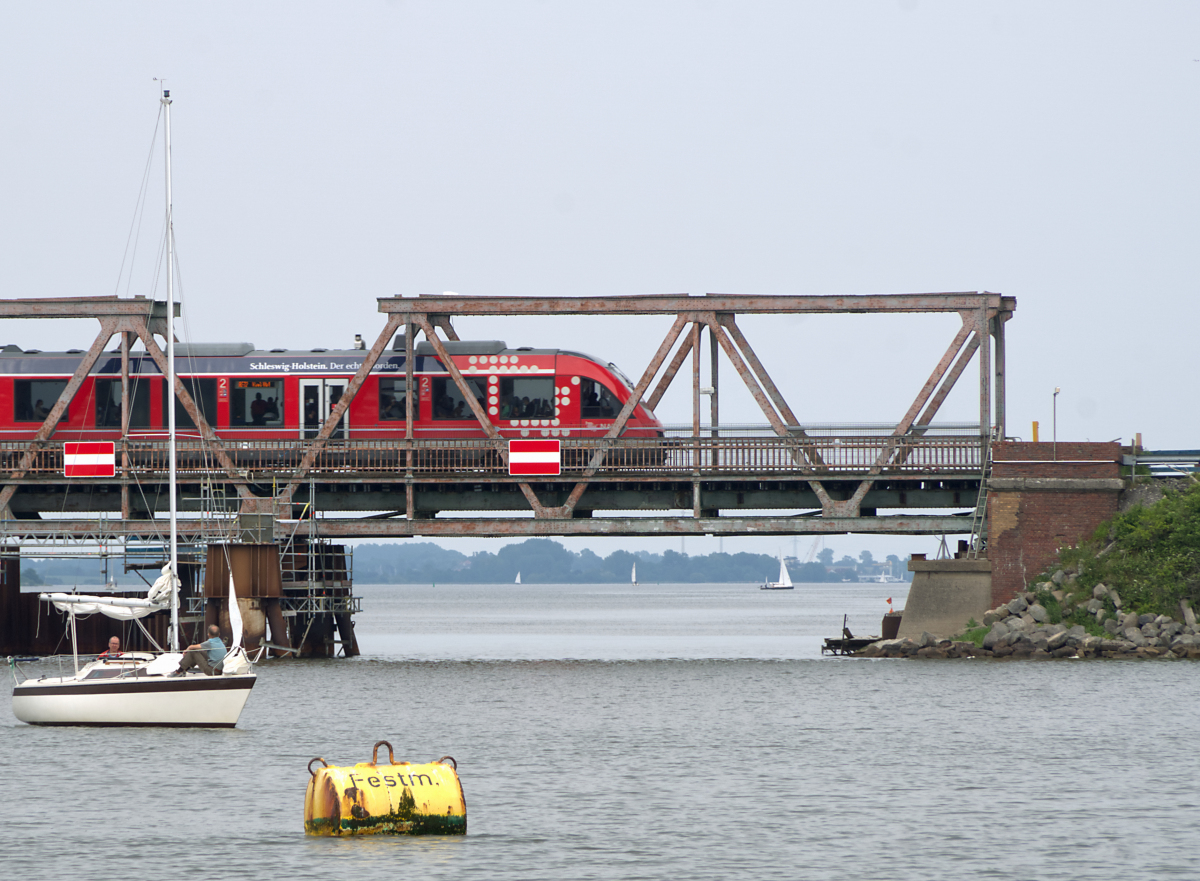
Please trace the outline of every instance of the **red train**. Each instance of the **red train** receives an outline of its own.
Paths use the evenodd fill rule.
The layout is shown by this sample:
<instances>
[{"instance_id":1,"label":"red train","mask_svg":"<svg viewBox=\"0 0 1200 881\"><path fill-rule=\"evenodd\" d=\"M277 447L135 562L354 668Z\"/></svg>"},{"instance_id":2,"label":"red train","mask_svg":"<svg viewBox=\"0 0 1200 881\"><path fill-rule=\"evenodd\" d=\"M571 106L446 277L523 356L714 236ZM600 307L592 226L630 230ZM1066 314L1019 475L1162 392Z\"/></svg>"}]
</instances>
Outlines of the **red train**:
<instances>
[{"instance_id":1,"label":"red train","mask_svg":"<svg viewBox=\"0 0 1200 881\"><path fill-rule=\"evenodd\" d=\"M176 370L221 439L269 440L314 437L365 358L365 350L257 350L249 343L176 345ZM553 349L509 348L501 341L462 341L443 344L492 422L507 436L594 437L606 432L632 392L632 385L615 365L582 353ZM5 441L33 438L80 363L82 351L44 352L9 346L0 351L0 435ZM414 363L414 433L420 439L483 437L483 432L462 395L428 341L416 344ZM406 395L404 339L402 335L379 360L333 436L356 439L403 437ZM121 359L119 353L104 353L74 398L54 434L56 440L118 438L121 424ZM165 429L167 400L165 380L151 358L143 352L130 354L130 435L157 435ZM653 437L661 435L662 423L641 403L633 410L624 437ZM177 423L181 432L195 426L182 407L177 405Z\"/></svg>"}]
</instances>

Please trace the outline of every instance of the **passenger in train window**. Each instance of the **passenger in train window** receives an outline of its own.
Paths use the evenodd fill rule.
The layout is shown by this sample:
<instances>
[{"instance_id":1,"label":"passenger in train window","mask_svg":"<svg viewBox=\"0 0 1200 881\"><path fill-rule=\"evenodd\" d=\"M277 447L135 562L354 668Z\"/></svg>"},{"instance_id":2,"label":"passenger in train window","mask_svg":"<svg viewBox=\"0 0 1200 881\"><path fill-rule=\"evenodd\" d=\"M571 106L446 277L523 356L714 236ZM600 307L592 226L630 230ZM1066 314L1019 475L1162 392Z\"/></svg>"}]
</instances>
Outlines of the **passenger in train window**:
<instances>
[{"instance_id":1,"label":"passenger in train window","mask_svg":"<svg viewBox=\"0 0 1200 881\"><path fill-rule=\"evenodd\" d=\"M580 384L581 408L581 418L614 418L621 408L621 404L613 393L601 383L595 380L583 378Z\"/></svg>"},{"instance_id":2,"label":"passenger in train window","mask_svg":"<svg viewBox=\"0 0 1200 881\"><path fill-rule=\"evenodd\" d=\"M406 414L406 379L381 378L379 382L380 395L379 402L379 421L404 421ZM419 415L414 411L414 419Z\"/></svg>"},{"instance_id":3,"label":"passenger in train window","mask_svg":"<svg viewBox=\"0 0 1200 881\"><path fill-rule=\"evenodd\" d=\"M265 425L267 413L267 403L263 398L261 392L256 394L254 401L251 404L250 411L252 419L252 423L257 426Z\"/></svg>"}]
</instances>

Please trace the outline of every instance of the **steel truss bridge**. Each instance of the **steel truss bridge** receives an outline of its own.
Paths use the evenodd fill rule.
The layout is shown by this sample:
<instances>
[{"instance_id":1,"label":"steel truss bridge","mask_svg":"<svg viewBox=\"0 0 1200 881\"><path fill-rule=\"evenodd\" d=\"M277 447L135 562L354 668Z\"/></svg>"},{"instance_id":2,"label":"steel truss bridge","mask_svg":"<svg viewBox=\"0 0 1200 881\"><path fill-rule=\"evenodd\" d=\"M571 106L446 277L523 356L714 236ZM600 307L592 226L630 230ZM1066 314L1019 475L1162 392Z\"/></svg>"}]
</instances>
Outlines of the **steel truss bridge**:
<instances>
[{"instance_id":1,"label":"steel truss bridge","mask_svg":"<svg viewBox=\"0 0 1200 881\"><path fill-rule=\"evenodd\" d=\"M991 438L1005 436L1004 328L1017 306L1012 297L976 292L863 296L657 295L613 297L397 297L378 300L385 325L321 429L312 440L223 440L206 421L180 379L174 393L198 429L178 442L180 510L198 515L179 524L185 543L231 540L247 515L274 520L276 536L302 532L314 539L439 536L692 535L861 533L942 534L978 532ZM489 419L445 349L444 341L457 339L452 319L461 316L673 316L673 323L604 437L562 439L562 474L546 479L508 476L507 441ZM85 541L155 541L165 531L167 443L129 434L129 412L123 412L116 479L64 479L62 442L53 435L59 418L114 335L121 337L122 381L127 384L129 347L138 339L164 372L165 303L140 299L96 298L0 300L0 318L94 317L101 329L32 442L0 444L0 528L7 543L26 546ZM799 421L737 323L739 314L957 313L962 323L903 415L888 425L816 426ZM346 409L394 338L403 328L410 389L416 333L428 339L481 426L484 437L453 440L420 438L411 410L393 438L365 440L333 438ZM639 399L653 409L690 360L693 421L655 438L621 437ZM971 425L936 424L937 411L973 359L978 366L979 422ZM747 387L766 419L761 426L722 425L719 410L721 365ZM701 389L702 342L708 335L709 387ZM955 515L921 513L933 509L966 509Z\"/></svg>"}]
</instances>

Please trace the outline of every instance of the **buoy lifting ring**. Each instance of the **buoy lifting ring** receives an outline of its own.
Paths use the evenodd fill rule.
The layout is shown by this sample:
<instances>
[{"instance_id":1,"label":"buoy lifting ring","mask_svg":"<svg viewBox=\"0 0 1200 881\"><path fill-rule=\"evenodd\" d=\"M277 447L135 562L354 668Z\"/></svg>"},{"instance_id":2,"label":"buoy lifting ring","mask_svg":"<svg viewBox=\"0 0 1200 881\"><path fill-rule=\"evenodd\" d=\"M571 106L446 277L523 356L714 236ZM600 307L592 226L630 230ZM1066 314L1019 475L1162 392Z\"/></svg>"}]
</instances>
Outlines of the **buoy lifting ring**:
<instances>
[{"instance_id":1,"label":"buoy lifting ring","mask_svg":"<svg viewBox=\"0 0 1200 881\"><path fill-rule=\"evenodd\" d=\"M319 761L326 767L329 767L327 761L320 757L314 757L308 764L308 770L310 774L315 778L315 773L312 768L313 763Z\"/></svg>"},{"instance_id":2,"label":"buoy lifting ring","mask_svg":"<svg viewBox=\"0 0 1200 881\"><path fill-rule=\"evenodd\" d=\"M378 751L380 746L386 746L388 751L389 760L389 764L394 765L396 764L392 745L388 741L380 740L374 746L371 764L373 765L377 764L377 759Z\"/></svg>"},{"instance_id":3,"label":"buoy lifting ring","mask_svg":"<svg viewBox=\"0 0 1200 881\"><path fill-rule=\"evenodd\" d=\"M453 757L449 756L444 756L434 761L438 763L443 763L448 760L452 765L455 771L457 771L457 762Z\"/></svg>"}]
</instances>

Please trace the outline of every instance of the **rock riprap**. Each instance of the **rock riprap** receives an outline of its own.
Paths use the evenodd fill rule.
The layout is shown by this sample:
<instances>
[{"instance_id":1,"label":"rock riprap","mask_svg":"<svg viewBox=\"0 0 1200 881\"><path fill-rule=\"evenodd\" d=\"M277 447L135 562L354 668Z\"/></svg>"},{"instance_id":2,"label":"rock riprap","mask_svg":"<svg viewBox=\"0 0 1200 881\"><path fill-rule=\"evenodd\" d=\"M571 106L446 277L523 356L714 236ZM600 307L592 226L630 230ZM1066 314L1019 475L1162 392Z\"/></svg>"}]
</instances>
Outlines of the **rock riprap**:
<instances>
[{"instance_id":1,"label":"rock riprap","mask_svg":"<svg viewBox=\"0 0 1200 881\"><path fill-rule=\"evenodd\" d=\"M939 638L925 632L917 639L878 640L856 654L862 657L946 658L978 657L1053 658L1078 657L1127 658L1200 658L1200 634L1192 608L1182 607L1183 622L1167 616L1122 612L1120 597L1102 584L1096 585L1089 598L1074 597L1056 586L1067 583L1062 573L1055 573L1056 579L1037 586L1053 597L1065 611L1082 607L1106 631L1104 637L1088 633L1084 626L1049 623L1050 613L1037 599L1036 593L1026 593L985 613L983 623L989 629L978 647L974 642Z\"/></svg>"}]
</instances>

